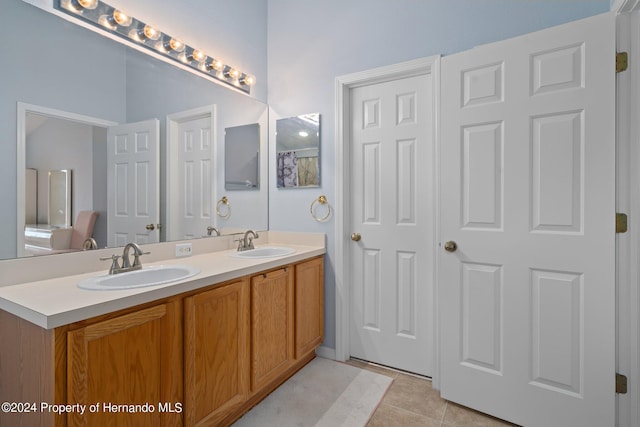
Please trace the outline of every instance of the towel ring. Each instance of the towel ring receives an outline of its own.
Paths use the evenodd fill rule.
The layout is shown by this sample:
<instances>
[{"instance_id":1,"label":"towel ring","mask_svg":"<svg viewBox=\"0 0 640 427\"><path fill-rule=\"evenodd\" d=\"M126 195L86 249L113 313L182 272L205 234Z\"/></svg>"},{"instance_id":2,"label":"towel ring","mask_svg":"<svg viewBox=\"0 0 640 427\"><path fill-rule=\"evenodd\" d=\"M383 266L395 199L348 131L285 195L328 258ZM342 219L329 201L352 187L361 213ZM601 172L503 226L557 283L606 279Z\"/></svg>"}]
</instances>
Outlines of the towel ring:
<instances>
[{"instance_id":1,"label":"towel ring","mask_svg":"<svg viewBox=\"0 0 640 427\"><path fill-rule=\"evenodd\" d=\"M229 201L226 196L224 196L217 202L216 207L216 214L220 217L224 219L226 219L230 217L231 213L231 209ZM220 207L223 205L227 206L226 207L226 214L222 214L220 211Z\"/></svg>"},{"instance_id":2,"label":"towel ring","mask_svg":"<svg viewBox=\"0 0 640 427\"><path fill-rule=\"evenodd\" d=\"M332 213L332 207L328 202L326 196L322 195L315 199L312 203L310 208L310 212L312 216L316 221L321 222L326 222L330 217ZM327 212L325 216L319 218L315 213L315 209L316 205L327 205Z\"/></svg>"}]
</instances>

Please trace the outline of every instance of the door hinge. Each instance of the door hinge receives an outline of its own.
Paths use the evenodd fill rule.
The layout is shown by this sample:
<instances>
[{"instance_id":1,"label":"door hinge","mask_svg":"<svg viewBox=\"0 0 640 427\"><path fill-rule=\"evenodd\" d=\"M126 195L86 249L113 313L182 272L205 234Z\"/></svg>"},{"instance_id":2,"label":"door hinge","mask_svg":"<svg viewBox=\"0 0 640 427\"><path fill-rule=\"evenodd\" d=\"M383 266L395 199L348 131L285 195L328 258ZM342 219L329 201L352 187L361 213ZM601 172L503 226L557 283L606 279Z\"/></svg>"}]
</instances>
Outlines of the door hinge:
<instances>
[{"instance_id":1,"label":"door hinge","mask_svg":"<svg viewBox=\"0 0 640 427\"><path fill-rule=\"evenodd\" d=\"M627 215L623 213L616 213L616 233L623 233L627 232L628 228L627 221Z\"/></svg>"},{"instance_id":2,"label":"door hinge","mask_svg":"<svg viewBox=\"0 0 640 427\"><path fill-rule=\"evenodd\" d=\"M628 69L628 53L626 52L617 52L616 55L616 73L619 73L624 71Z\"/></svg>"},{"instance_id":3,"label":"door hinge","mask_svg":"<svg viewBox=\"0 0 640 427\"><path fill-rule=\"evenodd\" d=\"M626 394L627 392L627 377L624 375L617 373L616 373L615 377L616 381L615 392L618 394Z\"/></svg>"}]
</instances>

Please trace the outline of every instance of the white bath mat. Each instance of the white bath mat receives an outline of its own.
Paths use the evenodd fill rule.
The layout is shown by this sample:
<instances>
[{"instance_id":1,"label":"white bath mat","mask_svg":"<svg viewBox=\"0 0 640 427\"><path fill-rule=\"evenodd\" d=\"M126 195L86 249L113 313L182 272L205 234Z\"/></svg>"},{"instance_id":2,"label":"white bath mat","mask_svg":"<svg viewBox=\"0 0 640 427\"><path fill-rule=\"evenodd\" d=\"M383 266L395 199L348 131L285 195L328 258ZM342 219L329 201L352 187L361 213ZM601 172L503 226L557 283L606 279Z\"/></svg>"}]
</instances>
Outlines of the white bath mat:
<instances>
[{"instance_id":1,"label":"white bath mat","mask_svg":"<svg viewBox=\"0 0 640 427\"><path fill-rule=\"evenodd\" d=\"M392 381L391 378L345 364L317 357L235 423L233 427L335 427L339 426L350 427L365 426Z\"/></svg>"}]
</instances>

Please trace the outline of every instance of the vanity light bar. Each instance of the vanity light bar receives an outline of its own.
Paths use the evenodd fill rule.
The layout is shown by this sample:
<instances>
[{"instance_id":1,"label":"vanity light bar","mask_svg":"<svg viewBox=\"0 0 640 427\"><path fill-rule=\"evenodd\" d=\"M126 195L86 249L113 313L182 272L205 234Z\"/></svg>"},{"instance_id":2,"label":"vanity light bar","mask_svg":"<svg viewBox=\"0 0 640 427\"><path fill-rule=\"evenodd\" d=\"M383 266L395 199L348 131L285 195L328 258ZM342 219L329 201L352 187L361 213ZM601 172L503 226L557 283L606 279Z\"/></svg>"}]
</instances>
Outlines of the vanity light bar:
<instances>
[{"instance_id":1,"label":"vanity light bar","mask_svg":"<svg viewBox=\"0 0 640 427\"><path fill-rule=\"evenodd\" d=\"M163 56L179 62L203 74L228 84L249 94L251 86L255 84L255 77L226 64L219 58L209 56L201 50L194 48L146 23L134 17L99 0L55 0L55 7L68 14L82 19L92 24L153 51Z\"/></svg>"}]
</instances>

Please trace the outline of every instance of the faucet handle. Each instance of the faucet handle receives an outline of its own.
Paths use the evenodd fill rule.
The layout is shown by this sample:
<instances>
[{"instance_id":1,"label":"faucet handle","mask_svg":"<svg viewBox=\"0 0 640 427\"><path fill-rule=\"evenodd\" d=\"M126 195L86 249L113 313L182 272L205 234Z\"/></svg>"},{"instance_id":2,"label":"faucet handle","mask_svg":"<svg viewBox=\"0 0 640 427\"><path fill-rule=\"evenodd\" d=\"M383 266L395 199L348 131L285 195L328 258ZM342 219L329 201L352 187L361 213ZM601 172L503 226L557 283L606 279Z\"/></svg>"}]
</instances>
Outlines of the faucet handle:
<instances>
[{"instance_id":1,"label":"faucet handle","mask_svg":"<svg viewBox=\"0 0 640 427\"><path fill-rule=\"evenodd\" d=\"M122 258L121 257L120 255L113 254L109 257L102 257L98 258L102 261L109 260L113 261L110 267L109 272L110 275L115 274L119 271L121 267L118 263L118 259Z\"/></svg>"}]
</instances>

